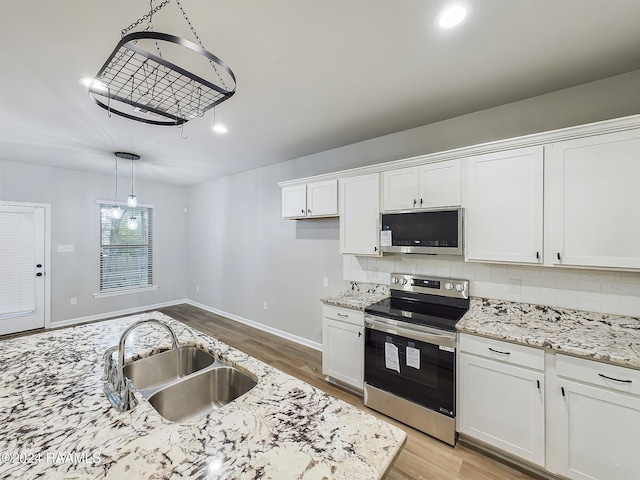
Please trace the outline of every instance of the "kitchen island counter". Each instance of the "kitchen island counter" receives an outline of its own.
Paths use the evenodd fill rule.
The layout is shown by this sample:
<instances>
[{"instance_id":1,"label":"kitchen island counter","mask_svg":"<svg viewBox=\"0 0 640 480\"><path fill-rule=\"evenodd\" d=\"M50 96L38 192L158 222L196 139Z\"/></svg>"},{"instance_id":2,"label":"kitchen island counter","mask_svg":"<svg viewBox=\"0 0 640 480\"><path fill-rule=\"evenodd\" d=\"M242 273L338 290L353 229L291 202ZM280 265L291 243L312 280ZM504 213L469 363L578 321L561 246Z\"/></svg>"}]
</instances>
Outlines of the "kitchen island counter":
<instances>
[{"instance_id":1,"label":"kitchen island counter","mask_svg":"<svg viewBox=\"0 0 640 480\"><path fill-rule=\"evenodd\" d=\"M382 478L402 449L407 436L402 430L162 314L155 312L1 341L0 357L3 367L0 373L0 478L63 478L67 479L128 478L289 479L368 479ZM139 403L132 411L116 412L102 392L103 354L110 347L117 344L122 332L136 320L158 318L173 327L182 345L196 345L217 355L220 359L257 379L259 383L246 394L219 409L190 423L173 423L164 419L136 392ZM127 340L127 357L144 356L169 347L170 341L165 331L151 324L138 327Z\"/></svg>"}]
</instances>

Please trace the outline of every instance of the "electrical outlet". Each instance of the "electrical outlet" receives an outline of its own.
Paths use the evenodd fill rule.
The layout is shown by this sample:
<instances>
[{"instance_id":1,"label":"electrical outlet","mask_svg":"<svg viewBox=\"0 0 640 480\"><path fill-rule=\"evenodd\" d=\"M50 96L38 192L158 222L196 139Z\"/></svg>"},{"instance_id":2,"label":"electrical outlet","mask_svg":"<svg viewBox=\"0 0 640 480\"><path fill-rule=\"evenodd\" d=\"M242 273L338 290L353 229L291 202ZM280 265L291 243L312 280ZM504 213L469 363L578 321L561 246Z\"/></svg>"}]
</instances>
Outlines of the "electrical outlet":
<instances>
[{"instance_id":1,"label":"electrical outlet","mask_svg":"<svg viewBox=\"0 0 640 480\"><path fill-rule=\"evenodd\" d=\"M268 308L268 304L266 300L263 304L264 311L265 310L269 309Z\"/></svg>"},{"instance_id":2,"label":"electrical outlet","mask_svg":"<svg viewBox=\"0 0 640 480\"><path fill-rule=\"evenodd\" d=\"M324 277L323 280L323 285L324 287L328 287L329 285L329 279L326 277Z\"/></svg>"},{"instance_id":3,"label":"electrical outlet","mask_svg":"<svg viewBox=\"0 0 640 480\"><path fill-rule=\"evenodd\" d=\"M70 304L72 305L76 305L77 303L77 297L71 297L70 300Z\"/></svg>"}]
</instances>

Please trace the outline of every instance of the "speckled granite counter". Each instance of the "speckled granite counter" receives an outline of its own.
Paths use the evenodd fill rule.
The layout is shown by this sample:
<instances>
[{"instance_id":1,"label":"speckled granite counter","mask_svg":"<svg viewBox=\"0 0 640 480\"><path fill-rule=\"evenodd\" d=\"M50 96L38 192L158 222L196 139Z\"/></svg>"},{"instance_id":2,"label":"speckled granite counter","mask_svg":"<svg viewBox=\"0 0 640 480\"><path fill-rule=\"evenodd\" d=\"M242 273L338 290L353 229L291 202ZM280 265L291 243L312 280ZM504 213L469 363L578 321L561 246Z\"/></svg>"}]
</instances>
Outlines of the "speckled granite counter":
<instances>
[{"instance_id":1,"label":"speckled granite counter","mask_svg":"<svg viewBox=\"0 0 640 480\"><path fill-rule=\"evenodd\" d=\"M338 293L321 299L324 304L357 310L363 310L368 306L390 296L390 292L388 286L375 284L363 284L352 281L350 290Z\"/></svg>"},{"instance_id":2,"label":"speckled granite counter","mask_svg":"<svg viewBox=\"0 0 640 480\"><path fill-rule=\"evenodd\" d=\"M615 364L640 370L640 318L610 315L552 307L480 298L472 298L469 311L457 325L458 331L552 350L557 352Z\"/></svg>"},{"instance_id":3,"label":"speckled granite counter","mask_svg":"<svg viewBox=\"0 0 640 480\"><path fill-rule=\"evenodd\" d=\"M403 431L245 354L161 314L153 313L0 341L0 429L0 478L111 479L161 478L254 479L372 479L382 477L399 453L406 439ZM102 355L107 348L116 344L123 330L134 321L151 317L167 321L175 329L182 345L197 345L216 354L225 362L258 378L257 386L238 399L191 423L173 423L165 420L136 392L139 403L132 411L119 413L109 403L102 391ZM126 342L138 352L152 353L154 346L169 346L165 331L146 324L136 329Z\"/></svg>"}]
</instances>

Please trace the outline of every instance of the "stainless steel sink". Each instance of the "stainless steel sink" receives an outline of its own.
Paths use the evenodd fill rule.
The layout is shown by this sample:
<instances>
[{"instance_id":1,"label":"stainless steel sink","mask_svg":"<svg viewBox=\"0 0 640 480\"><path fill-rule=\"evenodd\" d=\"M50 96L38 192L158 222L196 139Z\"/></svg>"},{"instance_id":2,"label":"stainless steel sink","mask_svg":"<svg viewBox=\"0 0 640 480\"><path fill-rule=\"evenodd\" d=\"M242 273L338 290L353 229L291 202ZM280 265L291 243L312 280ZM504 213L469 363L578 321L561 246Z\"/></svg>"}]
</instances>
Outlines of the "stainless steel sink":
<instances>
[{"instance_id":1,"label":"stainless steel sink","mask_svg":"<svg viewBox=\"0 0 640 480\"><path fill-rule=\"evenodd\" d=\"M123 372L125 377L129 378L139 392L146 397L158 389L175 382L181 378L215 364L215 357L204 350L191 346L171 350L141 359L125 365Z\"/></svg>"},{"instance_id":2,"label":"stainless steel sink","mask_svg":"<svg viewBox=\"0 0 640 480\"><path fill-rule=\"evenodd\" d=\"M154 393L148 397L148 401L165 419L176 422L188 421L217 409L246 393L256 385L256 381L234 368L226 366L222 366L203 371L185 378Z\"/></svg>"}]
</instances>

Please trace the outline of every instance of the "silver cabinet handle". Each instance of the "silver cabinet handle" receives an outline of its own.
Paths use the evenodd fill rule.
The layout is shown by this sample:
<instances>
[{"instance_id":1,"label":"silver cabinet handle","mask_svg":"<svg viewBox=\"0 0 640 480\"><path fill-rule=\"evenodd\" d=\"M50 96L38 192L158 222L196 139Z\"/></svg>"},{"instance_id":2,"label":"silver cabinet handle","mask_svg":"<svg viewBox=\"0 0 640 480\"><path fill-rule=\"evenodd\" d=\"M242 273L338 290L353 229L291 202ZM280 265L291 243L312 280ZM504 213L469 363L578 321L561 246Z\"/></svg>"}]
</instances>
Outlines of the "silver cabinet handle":
<instances>
[{"instance_id":1,"label":"silver cabinet handle","mask_svg":"<svg viewBox=\"0 0 640 480\"><path fill-rule=\"evenodd\" d=\"M309 215L311 215L311 211L309 208L307 211Z\"/></svg>"},{"instance_id":2,"label":"silver cabinet handle","mask_svg":"<svg viewBox=\"0 0 640 480\"><path fill-rule=\"evenodd\" d=\"M305 212L305 210L303 209L301 209L301 213L304 214Z\"/></svg>"},{"instance_id":3,"label":"silver cabinet handle","mask_svg":"<svg viewBox=\"0 0 640 480\"><path fill-rule=\"evenodd\" d=\"M598 374L599 376L604 378L610 380L622 383L626 383L631 384L632 382L632 380L625 379L625 380L618 379L601 374Z\"/></svg>"}]
</instances>

